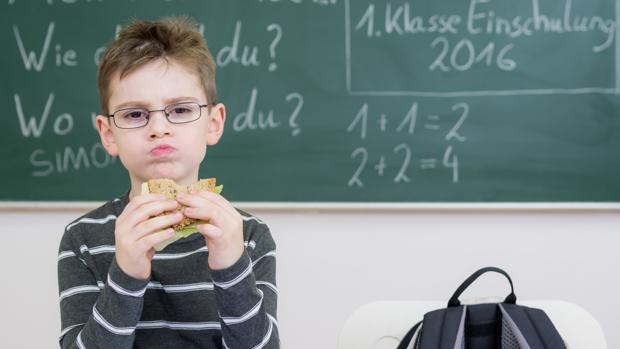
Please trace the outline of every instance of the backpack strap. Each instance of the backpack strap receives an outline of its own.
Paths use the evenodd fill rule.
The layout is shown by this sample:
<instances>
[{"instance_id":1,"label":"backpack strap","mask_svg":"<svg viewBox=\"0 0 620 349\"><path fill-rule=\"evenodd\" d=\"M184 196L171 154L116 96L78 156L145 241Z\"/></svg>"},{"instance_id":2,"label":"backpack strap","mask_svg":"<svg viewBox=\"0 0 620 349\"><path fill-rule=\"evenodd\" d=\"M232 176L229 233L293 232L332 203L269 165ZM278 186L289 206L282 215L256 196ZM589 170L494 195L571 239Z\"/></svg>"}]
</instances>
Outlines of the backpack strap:
<instances>
[{"instance_id":1,"label":"backpack strap","mask_svg":"<svg viewBox=\"0 0 620 349\"><path fill-rule=\"evenodd\" d=\"M440 309L428 312L424 315L422 327L417 339L415 348L434 349L447 348L446 344L451 348L462 348L454 345L463 341L465 333L465 322L468 306L457 307Z\"/></svg>"},{"instance_id":2,"label":"backpack strap","mask_svg":"<svg viewBox=\"0 0 620 349\"><path fill-rule=\"evenodd\" d=\"M448 303L448 307L456 307L461 305L459 297L475 280L483 274L487 272L496 272L501 274L505 276L508 280L510 284L511 292L504 300L505 303L514 304L516 303L516 296L514 293L514 289L512 281L509 275L503 270L499 268L495 267L486 267L478 270L468 277L457 289L450 299Z\"/></svg>"},{"instance_id":3,"label":"backpack strap","mask_svg":"<svg viewBox=\"0 0 620 349\"><path fill-rule=\"evenodd\" d=\"M401 341L398 346L397 349L407 349L414 335L423 322L421 321L420 321L414 325L406 334Z\"/></svg>"}]
</instances>

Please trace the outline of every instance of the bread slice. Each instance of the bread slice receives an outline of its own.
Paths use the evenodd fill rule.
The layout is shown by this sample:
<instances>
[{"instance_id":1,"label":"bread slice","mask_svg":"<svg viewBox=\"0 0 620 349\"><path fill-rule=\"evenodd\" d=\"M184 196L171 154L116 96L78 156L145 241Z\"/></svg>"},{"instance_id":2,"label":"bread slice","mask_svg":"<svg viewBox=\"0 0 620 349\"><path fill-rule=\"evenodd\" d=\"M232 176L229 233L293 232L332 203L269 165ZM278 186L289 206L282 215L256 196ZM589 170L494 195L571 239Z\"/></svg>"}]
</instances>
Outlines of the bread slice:
<instances>
[{"instance_id":1,"label":"bread slice","mask_svg":"<svg viewBox=\"0 0 620 349\"><path fill-rule=\"evenodd\" d=\"M187 193L194 191L207 191L221 193L222 186L216 186L216 178L203 179L189 186L184 186L176 184L174 180L162 178L160 179L152 179L142 184L142 194L152 193L164 195L172 200L176 200L177 194L182 192ZM180 222L172 226L176 233L169 239L155 246L155 251L161 251L170 244L180 239L197 232L196 225L208 223L184 216ZM186 207L179 205L175 211L181 211ZM170 212L165 212L161 215L172 213Z\"/></svg>"}]
</instances>

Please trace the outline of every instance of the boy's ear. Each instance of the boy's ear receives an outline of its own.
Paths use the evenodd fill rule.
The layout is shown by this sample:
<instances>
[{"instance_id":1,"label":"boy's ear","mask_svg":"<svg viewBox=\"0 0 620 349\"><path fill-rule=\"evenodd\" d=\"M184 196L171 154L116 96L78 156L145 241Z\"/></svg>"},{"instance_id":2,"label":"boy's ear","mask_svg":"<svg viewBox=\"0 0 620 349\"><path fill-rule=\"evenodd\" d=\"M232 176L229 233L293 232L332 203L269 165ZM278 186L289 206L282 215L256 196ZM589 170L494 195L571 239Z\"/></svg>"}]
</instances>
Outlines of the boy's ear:
<instances>
[{"instance_id":1,"label":"boy's ear","mask_svg":"<svg viewBox=\"0 0 620 349\"><path fill-rule=\"evenodd\" d=\"M210 112L208 115L207 145L214 145L218 142L222 135L224 131L224 126L226 118L226 114L225 105L219 103L211 108L210 107Z\"/></svg>"},{"instance_id":2,"label":"boy's ear","mask_svg":"<svg viewBox=\"0 0 620 349\"><path fill-rule=\"evenodd\" d=\"M99 114L96 118L96 126L103 146L110 156L118 156L118 148L113 134L110 125L110 121L108 117Z\"/></svg>"}]
</instances>

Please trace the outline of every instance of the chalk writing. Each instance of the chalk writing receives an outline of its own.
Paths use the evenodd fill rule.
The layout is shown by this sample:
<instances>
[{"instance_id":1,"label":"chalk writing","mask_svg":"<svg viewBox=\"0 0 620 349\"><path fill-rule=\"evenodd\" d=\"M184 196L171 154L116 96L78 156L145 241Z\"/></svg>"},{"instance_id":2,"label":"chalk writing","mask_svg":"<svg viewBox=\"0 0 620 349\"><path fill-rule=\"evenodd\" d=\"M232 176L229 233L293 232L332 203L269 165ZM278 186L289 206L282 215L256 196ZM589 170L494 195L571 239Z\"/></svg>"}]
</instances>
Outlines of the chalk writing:
<instances>
[{"instance_id":1,"label":"chalk writing","mask_svg":"<svg viewBox=\"0 0 620 349\"><path fill-rule=\"evenodd\" d=\"M410 143L400 143L393 147L391 157L385 154L373 155L369 146L356 147L350 155L355 164L355 169L346 184L350 187L364 187L363 175L368 164L377 159L373 166L377 176L382 177L392 168L393 176L392 180L394 184L415 182L411 173L415 160ZM448 114L444 119L454 118L457 120L446 129L450 130L442 137L447 142L451 142L440 157L423 157L417 160L419 170L429 170L437 168L438 164L452 171L451 182L455 184L459 182L459 159L453 144L464 143L468 139L462 132L462 128L471 111L468 103L460 102L452 105ZM346 129L347 133L359 132L359 137L362 141L366 140L369 133L368 126L368 121L371 116L369 103L364 103ZM402 133L414 136L419 112L419 105L416 101L411 106L396 128L392 130L395 134ZM425 118L424 129L432 132L441 131L440 123L442 117L438 114L428 114ZM380 112L377 117L377 126L380 132L389 132L387 125L391 116L384 112Z\"/></svg>"},{"instance_id":2,"label":"chalk writing","mask_svg":"<svg viewBox=\"0 0 620 349\"><path fill-rule=\"evenodd\" d=\"M506 57L509 52L514 46L513 44L508 44L504 46L496 52L495 43L491 41L477 53L472 41L467 39L460 39L452 49L448 40L446 37L441 36L433 40L431 44L432 49L439 46L440 51L434 61L430 64L429 68L431 71L439 69L445 72L453 70L462 71L466 71L470 69L477 63L483 63L488 67L494 64L500 69L506 71L510 71L515 69L517 65L515 61Z\"/></svg>"},{"instance_id":3,"label":"chalk writing","mask_svg":"<svg viewBox=\"0 0 620 349\"><path fill-rule=\"evenodd\" d=\"M14 95L15 106L22 136L26 138L30 137L31 135L35 138L40 138L42 135L54 101L54 93L50 93L47 99L41 116L38 120L32 115L27 121L23 108L21 98L19 94ZM68 134L73 128L73 117L68 113L63 113L55 117L53 128L55 134L63 136Z\"/></svg>"},{"instance_id":4,"label":"chalk writing","mask_svg":"<svg viewBox=\"0 0 620 349\"><path fill-rule=\"evenodd\" d=\"M24 66L28 70L33 69L38 72L42 71L44 66L53 37L55 26L55 22L50 22L47 29L41 50L38 56L34 51L27 50L17 25L13 25L13 32ZM65 66L73 67L78 65L77 58L77 52L71 49L67 50L63 50L61 44L56 44L54 47L55 63L56 67Z\"/></svg>"},{"instance_id":5,"label":"chalk writing","mask_svg":"<svg viewBox=\"0 0 620 349\"><path fill-rule=\"evenodd\" d=\"M303 107L304 101L303 97L300 93L294 92L287 95L285 99L288 102L292 102L290 101L296 100L296 104L289 118L288 124L291 129L291 134L296 137L301 131L299 124L298 118Z\"/></svg>"},{"instance_id":6,"label":"chalk writing","mask_svg":"<svg viewBox=\"0 0 620 349\"><path fill-rule=\"evenodd\" d=\"M305 3L309 3L323 6L336 5L338 2L338 0L258 0L259 2L270 3L284 3L297 4L297 5Z\"/></svg>"},{"instance_id":7,"label":"chalk writing","mask_svg":"<svg viewBox=\"0 0 620 349\"><path fill-rule=\"evenodd\" d=\"M483 69L500 72L519 72L523 61L528 68L536 64L554 66L555 55L542 55L534 61L531 52L539 47L541 40L549 41L549 46L560 41L573 48L577 60L593 59L600 65L607 65L614 70L616 63L604 53L613 49L618 25L614 10L601 14L583 13L583 9L574 8L572 0L568 0L556 6L541 7L540 0L516 3L509 12L499 0L472 0L456 4L443 12L432 12L418 2L355 2L345 0L346 22L347 87L352 95L365 95L437 97L580 93L616 93L620 86L598 85L583 79L577 70L573 72L546 70L544 80L548 82L548 86L526 89L521 81L523 75L515 74L504 75L503 83L489 88L481 79L477 85L469 78L456 76L449 85L437 90L422 83L428 81L435 81L444 77L444 73L456 72L464 75ZM402 59L405 64L399 73L418 77L406 83L398 83L398 76L383 76L382 88L372 87L377 79L373 72L361 64L363 57L356 56L356 52L363 52L367 55L376 53L378 57L389 57L392 49L404 55ZM428 45L429 50L420 52L403 52L401 47ZM374 61L376 67L389 66L390 61ZM467 82L468 88L454 88Z\"/></svg>"},{"instance_id":8,"label":"chalk writing","mask_svg":"<svg viewBox=\"0 0 620 349\"><path fill-rule=\"evenodd\" d=\"M303 96L296 92L288 94L284 99L287 103L295 101L294 107L289 116L279 118L271 107L266 110L261 110L257 109L258 90L256 87L251 90L249 101L246 109L242 112L236 115L233 120L233 130L239 132L253 130L263 130L276 129L283 125L283 120L286 119L286 123L291 129L291 135L296 136L301 132L301 128L299 124L299 118L304 102Z\"/></svg>"},{"instance_id":9,"label":"chalk writing","mask_svg":"<svg viewBox=\"0 0 620 349\"><path fill-rule=\"evenodd\" d=\"M566 0L562 13L557 16L543 13L540 9L539 0L532 0L529 14L519 15L509 18L501 16L492 10L494 5L498 1L488 0L470 0L466 16L459 14L429 14L428 16L414 15L417 11L411 8L412 4L408 1L400 5L393 5L389 1L377 6L371 2L353 28L357 31L365 29L366 36L370 38L385 35L417 35L433 33L446 34L455 34L464 33L472 35L488 34L499 35L515 38L545 33L569 34L573 33L596 32L603 34L603 40L593 45L592 50L598 53L610 47L615 34L616 23L614 19L606 18L602 16L583 16L573 13L571 0ZM383 19L383 26L376 25L376 21Z\"/></svg>"},{"instance_id":10,"label":"chalk writing","mask_svg":"<svg viewBox=\"0 0 620 349\"><path fill-rule=\"evenodd\" d=\"M276 47L279 42L280 42L282 35L282 28L277 24L271 24L267 26L267 31L272 32L270 31L275 31L275 34L276 33L274 38L269 46L270 58L275 61L276 53ZM277 64L275 62L271 62L269 66L269 71L273 71L277 68Z\"/></svg>"},{"instance_id":11,"label":"chalk writing","mask_svg":"<svg viewBox=\"0 0 620 349\"><path fill-rule=\"evenodd\" d=\"M449 145L440 157L426 158L420 158L415 162L411 146L410 144L402 143L395 146L392 151L392 156L388 157L383 154L376 155L369 153L368 147L358 147L352 152L350 157L354 162L355 170L347 182L347 186L361 188L365 187L363 176L368 166L374 159L378 159L373 168L378 176L383 178L387 171L393 168L391 180L393 184L404 184L415 183L415 178L412 178L410 173L417 169L424 171L438 169L438 162L445 169L450 170L451 175L449 181L453 184L459 183L459 160L453 146ZM413 166L414 162L418 164L417 166Z\"/></svg>"},{"instance_id":12,"label":"chalk writing","mask_svg":"<svg viewBox=\"0 0 620 349\"><path fill-rule=\"evenodd\" d=\"M97 67L100 64L102 57L105 52L106 48L106 46L100 46L94 51L93 58L94 63ZM119 33L122 28L123 27L119 24L118 23L115 27L115 33L114 37L117 38Z\"/></svg>"},{"instance_id":13,"label":"chalk writing","mask_svg":"<svg viewBox=\"0 0 620 349\"><path fill-rule=\"evenodd\" d=\"M34 177L45 177L54 174L62 174L71 171L78 171L81 169L100 169L116 164L116 158L111 156L105 151L100 143L96 143L89 147L79 146L75 148L66 145L62 150L55 151L50 153L48 149L36 149L31 152L29 160L34 169L30 174Z\"/></svg>"},{"instance_id":14,"label":"chalk writing","mask_svg":"<svg viewBox=\"0 0 620 349\"><path fill-rule=\"evenodd\" d=\"M232 42L231 44L224 47L217 53L216 59L218 66L225 67L232 63L237 63L243 66L257 66L261 63L258 60L258 46L240 46L242 23L241 21L236 21Z\"/></svg>"}]
</instances>

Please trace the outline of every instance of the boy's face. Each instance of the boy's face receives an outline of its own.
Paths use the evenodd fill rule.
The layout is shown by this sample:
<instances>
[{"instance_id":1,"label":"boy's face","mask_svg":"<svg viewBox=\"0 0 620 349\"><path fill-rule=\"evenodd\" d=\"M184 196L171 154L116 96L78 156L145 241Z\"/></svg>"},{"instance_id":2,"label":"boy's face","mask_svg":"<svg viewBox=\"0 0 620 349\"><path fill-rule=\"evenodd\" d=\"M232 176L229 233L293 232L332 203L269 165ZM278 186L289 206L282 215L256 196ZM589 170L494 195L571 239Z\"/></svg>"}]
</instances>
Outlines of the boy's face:
<instances>
[{"instance_id":1,"label":"boy's face","mask_svg":"<svg viewBox=\"0 0 620 349\"><path fill-rule=\"evenodd\" d=\"M213 145L217 143L223 132L225 117L225 108L221 103L215 106L200 108L201 116L197 121L181 124L173 124L168 121L162 111L150 112L147 126L131 129L122 129L117 127L112 119L105 116L97 116L97 125L102 143L110 155L119 157L129 172L132 184L132 195L139 191L141 183L149 179L166 178L174 179L177 183L187 185L195 182L198 178L199 167L205 155L207 145ZM111 93L108 107L113 113L120 109L129 108L143 108L149 110L160 110L171 104L182 102L194 102L202 105L208 103L206 96L197 74L173 60L158 60L142 66L121 79L118 72L109 84Z\"/></svg>"}]
</instances>

